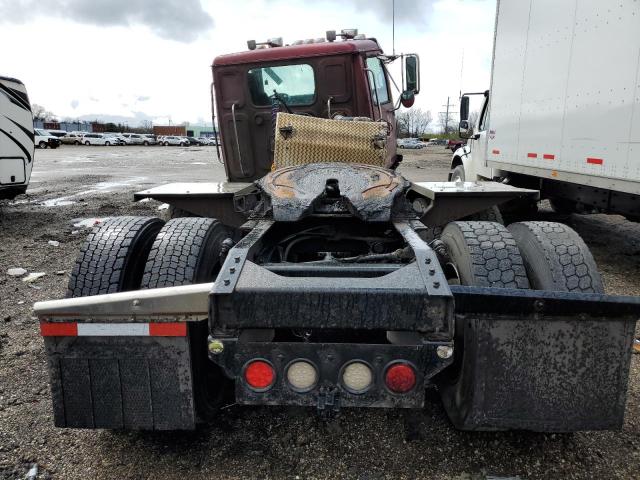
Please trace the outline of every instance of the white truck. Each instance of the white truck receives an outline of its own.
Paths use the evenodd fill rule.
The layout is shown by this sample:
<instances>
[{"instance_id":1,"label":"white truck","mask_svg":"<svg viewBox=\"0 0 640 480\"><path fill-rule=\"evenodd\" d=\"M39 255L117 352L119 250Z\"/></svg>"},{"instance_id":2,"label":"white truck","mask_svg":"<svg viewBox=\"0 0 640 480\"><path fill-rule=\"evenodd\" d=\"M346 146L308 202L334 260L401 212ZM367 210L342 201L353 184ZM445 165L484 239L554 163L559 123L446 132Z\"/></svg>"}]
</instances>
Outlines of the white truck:
<instances>
[{"instance_id":1,"label":"white truck","mask_svg":"<svg viewBox=\"0 0 640 480\"><path fill-rule=\"evenodd\" d=\"M605 2L594 0L557 1L553 0L529 0L525 2L498 1L490 91L464 94L461 99L460 136L468 139L467 145L454 152L449 179L470 181L492 179L516 186L539 189L543 198L550 199L554 209L563 213L596 211L621 214L635 220L640 219L640 3L631 1ZM473 121L469 115L469 106L474 94L484 96L479 114ZM520 207L535 207L535 202Z\"/></svg>"},{"instance_id":2,"label":"white truck","mask_svg":"<svg viewBox=\"0 0 640 480\"><path fill-rule=\"evenodd\" d=\"M34 134L32 113L28 96L24 84L17 79L0 76L0 199L10 199L25 192L29 182L34 158Z\"/></svg>"}]
</instances>

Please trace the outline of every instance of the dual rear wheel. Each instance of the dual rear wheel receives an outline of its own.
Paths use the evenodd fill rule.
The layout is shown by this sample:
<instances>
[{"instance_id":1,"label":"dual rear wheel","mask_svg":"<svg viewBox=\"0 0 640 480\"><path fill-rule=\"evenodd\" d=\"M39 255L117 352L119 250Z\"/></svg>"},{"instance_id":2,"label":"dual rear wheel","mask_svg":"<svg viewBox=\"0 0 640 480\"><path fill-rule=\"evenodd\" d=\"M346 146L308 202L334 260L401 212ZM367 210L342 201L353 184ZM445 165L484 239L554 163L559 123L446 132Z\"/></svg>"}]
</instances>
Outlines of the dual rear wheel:
<instances>
[{"instance_id":1,"label":"dual rear wheel","mask_svg":"<svg viewBox=\"0 0 640 480\"><path fill-rule=\"evenodd\" d=\"M167 287L210 282L214 280L220 268L222 243L231 233L217 220L209 218L175 218L165 223L160 218L124 216L110 218L90 233L81 249L72 272L67 293L67 297L79 297L151 288ZM188 332L192 358L192 371L197 414L204 420L210 419L217 410L225 390L224 384L227 380L217 367L209 362L207 351L208 326L205 321L190 323Z\"/></svg>"},{"instance_id":2,"label":"dual rear wheel","mask_svg":"<svg viewBox=\"0 0 640 480\"><path fill-rule=\"evenodd\" d=\"M445 268L445 273L449 273L450 282L468 286L590 293L604 293L603 283L592 255L584 242L574 230L564 224L540 221L514 223L506 227L498 223L483 221L450 222L444 229L441 236L449 254L450 268ZM456 326L454 364L441 374L436 380L443 404L450 418L461 426L460 419L465 416L468 408L466 401L472 395L473 387L477 382L474 376L475 355L465 347L465 321L459 321Z\"/></svg>"},{"instance_id":3,"label":"dual rear wheel","mask_svg":"<svg viewBox=\"0 0 640 480\"><path fill-rule=\"evenodd\" d=\"M604 293L602 281L593 257L585 243L575 231L566 225L553 222L536 221L513 223L508 228L496 222L480 221L451 222L444 229L440 238L446 245L459 284L497 288L512 288L591 293Z\"/></svg>"}]
</instances>

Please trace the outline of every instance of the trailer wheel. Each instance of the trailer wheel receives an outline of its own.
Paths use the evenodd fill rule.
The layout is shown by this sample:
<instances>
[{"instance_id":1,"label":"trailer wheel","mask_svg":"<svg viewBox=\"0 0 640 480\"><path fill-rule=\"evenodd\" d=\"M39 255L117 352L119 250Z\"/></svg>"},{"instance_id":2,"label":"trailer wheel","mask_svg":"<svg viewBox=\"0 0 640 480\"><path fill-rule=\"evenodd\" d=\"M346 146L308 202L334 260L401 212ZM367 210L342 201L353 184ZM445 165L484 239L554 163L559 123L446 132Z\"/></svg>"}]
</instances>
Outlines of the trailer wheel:
<instances>
[{"instance_id":1,"label":"trailer wheel","mask_svg":"<svg viewBox=\"0 0 640 480\"><path fill-rule=\"evenodd\" d=\"M156 236L164 222L158 218L150 217L121 216L108 218L88 235L75 262L68 286L67 297L79 297L133 290L139 287L148 253Z\"/></svg>"},{"instance_id":2,"label":"trailer wheel","mask_svg":"<svg viewBox=\"0 0 640 480\"><path fill-rule=\"evenodd\" d=\"M529 289L529 284L523 260L515 240L509 231L502 225L496 222L480 221L459 221L450 223L444 228L441 237L447 248L451 262L458 274L461 285L488 287Z\"/></svg>"},{"instance_id":3,"label":"trailer wheel","mask_svg":"<svg viewBox=\"0 0 640 480\"><path fill-rule=\"evenodd\" d=\"M511 224L508 228L515 239L522 255L524 263L532 288L539 290L562 291L594 293L604 293L603 283L592 255L589 249L580 236L572 229L566 225L554 222L534 221Z\"/></svg>"},{"instance_id":4,"label":"trailer wheel","mask_svg":"<svg viewBox=\"0 0 640 480\"><path fill-rule=\"evenodd\" d=\"M209 218L186 218L174 218L168 221L157 236L148 258L142 282L142 288L153 288L174 286L213 281L221 266L220 254L223 240L231 235L222 223L217 220ZM217 412L225 394L229 391L228 380L218 366L211 363L208 358L207 346L208 328L207 321L189 324L189 336L191 344L196 410L200 418L205 421L211 420Z\"/></svg>"}]
</instances>

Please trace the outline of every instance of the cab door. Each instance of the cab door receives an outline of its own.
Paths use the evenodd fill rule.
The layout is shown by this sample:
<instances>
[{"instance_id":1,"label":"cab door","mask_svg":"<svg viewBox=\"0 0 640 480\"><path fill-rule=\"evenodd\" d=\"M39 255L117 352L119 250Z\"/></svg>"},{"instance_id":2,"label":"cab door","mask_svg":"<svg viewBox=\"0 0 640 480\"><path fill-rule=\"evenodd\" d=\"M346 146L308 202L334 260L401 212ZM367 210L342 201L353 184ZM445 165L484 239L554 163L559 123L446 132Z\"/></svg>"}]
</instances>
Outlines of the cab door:
<instances>
[{"instance_id":1,"label":"cab door","mask_svg":"<svg viewBox=\"0 0 640 480\"><path fill-rule=\"evenodd\" d=\"M365 65L372 107L372 118L377 121L384 121L388 123L387 152L387 157L386 166L393 166L396 162L396 144L395 140L396 136L396 125L393 100L390 93L386 69L382 61L376 56L368 56Z\"/></svg>"}]
</instances>

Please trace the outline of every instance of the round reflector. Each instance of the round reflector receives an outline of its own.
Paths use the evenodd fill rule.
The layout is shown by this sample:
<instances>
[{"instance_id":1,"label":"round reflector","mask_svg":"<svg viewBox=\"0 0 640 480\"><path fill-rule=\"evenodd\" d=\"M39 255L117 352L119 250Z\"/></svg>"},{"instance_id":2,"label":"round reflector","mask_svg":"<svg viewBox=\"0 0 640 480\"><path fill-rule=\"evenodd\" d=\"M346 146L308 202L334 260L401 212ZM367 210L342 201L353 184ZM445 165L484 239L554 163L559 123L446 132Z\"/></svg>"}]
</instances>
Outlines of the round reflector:
<instances>
[{"instance_id":1,"label":"round reflector","mask_svg":"<svg viewBox=\"0 0 640 480\"><path fill-rule=\"evenodd\" d=\"M290 364L287 370L287 380L293 389L301 392L311 390L317 382L318 376L316 368L312 364L307 361L301 360L297 360Z\"/></svg>"},{"instance_id":2,"label":"round reflector","mask_svg":"<svg viewBox=\"0 0 640 480\"><path fill-rule=\"evenodd\" d=\"M385 375L385 382L390 391L397 393L405 393L410 391L415 386L416 380L415 370L409 365L405 363L395 363L388 368Z\"/></svg>"},{"instance_id":3,"label":"round reflector","mask_svg":"<svg viewBox=\"0 0 640 480\"><path fill-rule=\"evenodd\" d=\"M342 375L342 381L344 386L353 393L361 393L367 390L373 384L373 373L370 367L365 362L354 361L345 366Z\"/></svg>"},{"instance_id":4,"label":"round reflector","mask_svg":"<svg viewBox=\"0 0 640 480\"><path fill-rule=\"evenodd\" d=\"M254 390L265 390L271 387L275 379L275 372L271 364L263 360L253 360L245 367L244 378L247 384Z\"/></svg>"}]
</instances>

